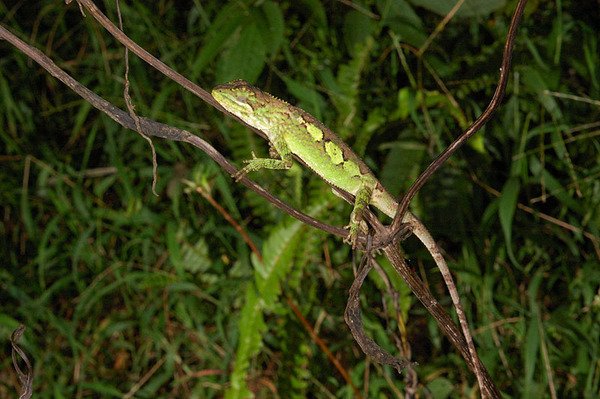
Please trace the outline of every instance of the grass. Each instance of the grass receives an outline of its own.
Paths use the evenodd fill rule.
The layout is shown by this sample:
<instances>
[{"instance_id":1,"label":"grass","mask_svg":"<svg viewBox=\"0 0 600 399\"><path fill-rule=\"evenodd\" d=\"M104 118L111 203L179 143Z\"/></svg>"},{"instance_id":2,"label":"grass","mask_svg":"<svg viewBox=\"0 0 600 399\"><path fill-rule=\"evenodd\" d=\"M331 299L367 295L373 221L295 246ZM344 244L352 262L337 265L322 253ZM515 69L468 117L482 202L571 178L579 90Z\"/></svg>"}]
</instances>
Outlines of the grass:
<instances>
[{"instance_id":1,"label":"grass","mask_svg":"<svg viewBox=\"0 0 600 399\"><path fill-rule=\"evenodd\" d=\"M0 397L16 397L17 379L10 361L9 334L22 322L27 328L21 344L34 363L36 397L234 398L252 394L263 397L400 397L405 388L405 379L363 357L343 321L345 302L353 277L353 255L341 242L291 220L234 182L207 157L187 145L155 140L159 164L158 197L153 195L150 150L146 141L100 114L4 41L0 46L0 201L3 215L0 227L0 337L5 344L0 361ZM591 2L530 2L518 36L512 78L503 105L493 120L426 185L412 206L445 250L467 310L481 357L506 397L597 397L600 393L600 283L599 98L598 10ZM153 54L206 89L233 78L243 78L309 111L350 142L394 194L406 190L413 178L481 112L493 92L504 39L514 1L482 15L467 11L443 28L420 58L411 49L421 46L447 13L432 2L353 2L244 2L169 2L121 4L126 33ZM389 285L373 272L363 289L364 323L373 339L396 354L398 341L409 345L417 367L417 389L436 398L474 396L476 381L432 320L397 277L389 273ZM123 50L95 21L82 17L76 5L42 1L0 5L2 24L40 49L89 88L123 108ZM238 162L268 148L260 138L203 104L131 56L131 94L139 114L195 132ZM332 224L345 225L350 211L313 174L295 170L258 174L255 179L286 201ZM427 252L412 238L404 244L410 265L427 281L433 293L449 308L449 298ZM245 230L263 258L253 255L240 232L196 189L200 188ZM114 2L103 2L103 10L116 22ZM337 370L316 337L320 338L341 365ZM391 290L398 292L398 313L394 312Z\"/></svg>"}]
</instances>

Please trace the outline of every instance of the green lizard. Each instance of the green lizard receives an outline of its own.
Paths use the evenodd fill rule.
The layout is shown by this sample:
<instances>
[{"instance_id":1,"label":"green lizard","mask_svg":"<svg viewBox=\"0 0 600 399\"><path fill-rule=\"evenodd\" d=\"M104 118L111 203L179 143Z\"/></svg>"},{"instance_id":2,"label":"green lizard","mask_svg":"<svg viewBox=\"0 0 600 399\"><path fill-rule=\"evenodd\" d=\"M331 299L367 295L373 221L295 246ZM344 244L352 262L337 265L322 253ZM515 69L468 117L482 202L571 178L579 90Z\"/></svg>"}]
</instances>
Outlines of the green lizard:
<instances>
[{"instance_id":1,"label":"green lizard","mask_svg":"<svg viewBox=\"0 0 600 399\"><path fill-rule=\"evenodd\" d=\"M358 237L363 212L370 203L391 218L395 215L398 204L385 189L365 164L342 140L315 118L306 112L283 101L241 80L235 81L217 86L212 90L212 95L219 104L248 124L264 132L279 158L252 158L234 177L238 179L250 172L262 169L289 169L292 165L294 155L331 185L354 195L355 200L350 219L348 241L354 246ZM412 213L407 212L402 221L410 226L413 233L429 250L437 264L447 269L444 259L436 243L424 225Z\"/></svg>"},{"instance_id":2,"label":"green lizard","mask_svg":"<svg viewBox=\"0 0 600 399\"><path fill-rule=\"evenodd\" d=\"M294 155L331 185L354 195L355 200L350 219L348 240L355 246L358 235L361 229L362 213L370 203L391 218L395 216L398 205L360 158L338 137L310 114L252 86L247 82L238 80L213 88L212 94L216 101L226 109L249 125L265 133L269 142L280 158L253 158L234 176L237 180L250 172L262 169L290 169ZM479 362L463 309L449 270L441 251L425 226L411 212L406 212L402 222L409 225L414 235L425 245L439 269L447 285L463 330L464 337L476 369L480 367ZM383 363L403 368L404 363L383 351L375 343L372 348L364 351Z\"/></svg>"}]
</instances>

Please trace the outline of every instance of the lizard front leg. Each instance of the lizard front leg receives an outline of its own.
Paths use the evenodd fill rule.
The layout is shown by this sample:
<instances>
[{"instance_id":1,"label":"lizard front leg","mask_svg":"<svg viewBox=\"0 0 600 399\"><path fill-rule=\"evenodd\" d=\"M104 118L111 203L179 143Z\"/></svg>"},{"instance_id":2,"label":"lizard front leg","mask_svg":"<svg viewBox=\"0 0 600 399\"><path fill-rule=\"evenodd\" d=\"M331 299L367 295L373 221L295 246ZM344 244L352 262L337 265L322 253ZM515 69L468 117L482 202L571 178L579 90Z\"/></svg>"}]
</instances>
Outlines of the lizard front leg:
<instances>
[{"instance_id":1,"label":"lizard front leg","mask_svg":"<svg viewBox=\"0 0 600 399\"><path fill-rule=\"evenodd\" d=\"M249 172L256 171L262 169L268 169L285 170L291 168L293 161L293 157L289 148L284 139L282 134L271 136L269 138L272 148L281 159L271 158L256 158L253 153L253 159L244 161L246 165L232 176L237 181L238 181Z\"/></svg>"}]
</instances>

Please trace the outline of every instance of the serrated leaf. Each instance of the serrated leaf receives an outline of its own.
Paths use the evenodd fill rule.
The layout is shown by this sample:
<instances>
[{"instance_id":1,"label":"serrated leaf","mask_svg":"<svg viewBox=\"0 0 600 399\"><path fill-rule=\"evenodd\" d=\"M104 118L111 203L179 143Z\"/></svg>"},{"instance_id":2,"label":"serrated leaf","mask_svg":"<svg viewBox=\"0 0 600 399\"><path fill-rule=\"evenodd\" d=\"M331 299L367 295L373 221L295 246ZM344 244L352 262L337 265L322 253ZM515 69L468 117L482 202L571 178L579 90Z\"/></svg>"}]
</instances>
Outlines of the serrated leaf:
<instances>
[{"instance_id":1,"label":"serrated leaf","mask_svg":"<svg viewBox=\"0 0 600 399\"><path fill-rule=\"evenodd\" d=\"M255 284L249 284L246 293L246 300L241 313L238 349L236 353L236 361L234 370L231 377L231 386L224 397L234 399L251 397L250 392L245 382L250 358L256 355L261 347L263 333L266 329L263 317L263 312L272 307L281 291L281 285L293 264L296 249L302 235L304 224L296 220L285 222L275 228L263 245L262 251L263 257L262 263L253 255L252 260L255 267ZM327 205L327 201L321 201L309 209L308 214L315 216L321 212Z\"/></svg>"},{"instance_id":2,"label":"serrated leaf","mask_svg":"<svg viewBox=\"0 0 600 399\"><path fill-rule=\"evenodd\" d=\"M301 236L300 232L303 224L297 221L291 223L280 225L274 229L263 246L263 261L259 262L254 256L252 260L257 273L255 273L256 285L261 297L264 301L266 308L270 308L275 302L281 291L281 282L283 277L288 273L292 266L296 250Z\"/></svg>"},{"instance_id":3,"label":"serrated leaf","mask_svg":"<svg viewBox=\"0 0 600 399\"><path fill-rule=\"evenodd\" d=\"M209 269L213 263L213 262L209 255L208 246L205 239L199 239L193 246L186 242L182 247L183 263L183 267L188 271L194 273L201 271L205 271Z\"/></svg>"},{"instance_id":4,"label":"serrated leaf","mask_svg":"<svg viewBox=\"0 0 600 399\"><path fill-rule=\"evenodd\" d=\"M245 302L241 312L239 324L239 339L234 369L230 378L230 387L225 393L225 399L232 399L253 398L252 392L248 388L246 384L247 372L249 365L250 359L257 354L262 345L262 335L266 328L263 318L263 309L261 302L256 294L254 284L248 284L246 291Z\"/></svg>"},{"instance_id":5,"label":"serrated leaf","mask_svg":"<svg viewBox=\"0 0 600 399\"><path fill-rule=\"evenodd\" d=\"M353 131L353 125L357 117L358 99L360 81L361 75L368 62L370 51L375 44L370 36L362 43L356 45L352 60L346 64L340 66L336 80L322 79L331 95L331 99L338 113L337 132L339 136L343 139L347 138ZM321 75L325 78L327 76Z\"/></svg>"}]
</instances>

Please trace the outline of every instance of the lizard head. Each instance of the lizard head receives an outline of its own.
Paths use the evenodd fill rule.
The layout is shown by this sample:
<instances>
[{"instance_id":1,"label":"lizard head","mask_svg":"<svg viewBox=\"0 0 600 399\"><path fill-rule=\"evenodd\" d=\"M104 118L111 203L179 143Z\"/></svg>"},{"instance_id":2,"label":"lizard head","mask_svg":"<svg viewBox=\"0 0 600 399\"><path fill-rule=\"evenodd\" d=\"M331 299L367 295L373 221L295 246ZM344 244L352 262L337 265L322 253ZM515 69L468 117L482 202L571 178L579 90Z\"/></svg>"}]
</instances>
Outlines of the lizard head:
<instances>
[{"instance_id":1,"label":"lizard head","mask_svg":"<svg viewBox=\"0 0 600 399\"><path fill-rule=\"evenodd\" d=\"M226 109L246 122L250 116L254 115L255 108L259 106L259 100L257 97L256 89L246 82L242 80L236 80L228 83L216 86L212 91L212 95L218 103L222 105Z\"/></svg>"},{"instance_id":2,"label":"lizard head","mask_svg":"<svg viewBox=\"0 0 600 399\"><path fill-rule=\"evenodd\" d=\"M281 118L279 114L284 113L286 109L290 107L288 104L254 87L248 83L242 80L236 80L228 83L216 86L212 91L213 98L224 108L229 112L236 116L249 125L260 130L264 133L268 135Z\"/></svg>"}]
</instances>

